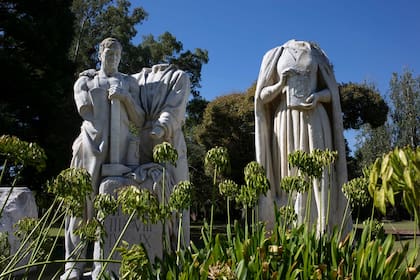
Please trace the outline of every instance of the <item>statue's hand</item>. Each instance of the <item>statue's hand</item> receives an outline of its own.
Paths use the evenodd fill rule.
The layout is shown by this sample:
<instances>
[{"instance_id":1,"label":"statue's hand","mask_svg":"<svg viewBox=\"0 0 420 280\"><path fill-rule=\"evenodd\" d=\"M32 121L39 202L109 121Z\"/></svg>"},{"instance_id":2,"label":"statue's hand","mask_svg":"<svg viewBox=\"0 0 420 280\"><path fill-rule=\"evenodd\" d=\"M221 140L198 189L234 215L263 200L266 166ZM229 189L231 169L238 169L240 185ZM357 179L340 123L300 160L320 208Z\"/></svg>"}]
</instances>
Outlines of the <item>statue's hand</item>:
<instances>
[{"instance_id":1,"label":"statue's hand","mask_svg":"<svg viewBox=\"0 0 420 280\"><path fill-rule=\"evenodd\" d=\"M120 100L121 102L125 102L127 99L127 94L124 90L124 89L116 85L114 85L110 87L108 91L108 98L111 100L115 99L116 100Z\"/></svg>"},{"instance_id":2,"label":"statue's hand","mask_svg":"<svg viewBox=\"0 0 420 280\"><path fill-rule=\"evenodd\" d=\"M164 127L159 126L155 126L151 132L150 131L150 136L154 139L160 139L164 137L165 132L163 128Z\"/></svg>"},{"instance_id":3,"label":"statue's hand","mask_svg":"<svg viewBox=\"0 0 420 280\"><path fill-rule=\"evenodd\" d=\"M307 109L307 110L315 108L319 100L319 96L315 93L312 93L305 101L305 103L301 103L299 107L301 107L303 109Z\"/></svg>"}]
</instances>

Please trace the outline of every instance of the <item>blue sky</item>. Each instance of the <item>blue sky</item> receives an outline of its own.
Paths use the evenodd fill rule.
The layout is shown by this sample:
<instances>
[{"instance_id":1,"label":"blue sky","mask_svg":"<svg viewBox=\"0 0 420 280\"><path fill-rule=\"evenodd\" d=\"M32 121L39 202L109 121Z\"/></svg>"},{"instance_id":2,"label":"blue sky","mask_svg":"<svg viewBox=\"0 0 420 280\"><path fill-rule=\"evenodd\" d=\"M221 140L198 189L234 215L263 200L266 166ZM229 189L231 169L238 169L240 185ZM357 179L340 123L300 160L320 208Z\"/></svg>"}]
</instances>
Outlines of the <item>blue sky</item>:
<instances>
[{"instance_id":1,"label":"blue sky","mask_svg":"<svg viewBox=\"0 0 420 280\"><path fill-rule=\"evenodd\" d=\"M411 69L415 75L419 75L420 67L420 1L416 0L355 0L349 1L301 0L241 0L210 1L196 0L134 0L132 6L142 6L149 14L148 20L137 27L138 33L137 40L144 35L152 34L156 36L168 31L184 44L184 50L199 48L207 49L209 53L209 63L202 68L201 96L210 101L216 97L234 92L245 91L257 78L262 58L266 51L282 44L291 39L314 41L325 51L334 67L338 83L350 81L360 83L364 81L373 82L384 96L388 92L390 79L393 72L401 73L405 68Z\"/></svg>"},{"instance_id":2,"label":"blue sky","mask_svg":"<svg viewBox=\"0 0 420 280\"><path fill-rule=\"evenodd\" d=\"M420 68L420 1L414 0L387 1L381 0L328 1L320 0L289 1L279 0L229 0L224 1L180 0L176 1L166 0L132 0L132 6L142 6L150 15L142 25L137 25L138 37L149 34L157 36L168 30L184 44L184 50L199 48L208 49L210 62L203 66L201 95L210 101L217 96L245 90L257 79L262 57L266 51L282 44L291 39L316 41L327 54L335 68L337 82L362 82L366 80L375 83L383 95L387 92L392 72L402 72L406 66L418 75Z\"/></svg>"}]
</instances>

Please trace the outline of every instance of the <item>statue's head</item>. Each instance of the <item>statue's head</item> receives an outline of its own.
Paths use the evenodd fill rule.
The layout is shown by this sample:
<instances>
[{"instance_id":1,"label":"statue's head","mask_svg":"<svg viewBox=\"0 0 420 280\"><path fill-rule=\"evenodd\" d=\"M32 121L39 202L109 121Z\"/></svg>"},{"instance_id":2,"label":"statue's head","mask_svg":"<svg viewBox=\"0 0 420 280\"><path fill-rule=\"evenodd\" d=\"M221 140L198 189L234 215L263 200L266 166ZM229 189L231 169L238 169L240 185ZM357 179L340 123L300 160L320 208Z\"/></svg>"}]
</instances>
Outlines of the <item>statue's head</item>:
<instances>
[{"instance_id":1,"label":"statue's head","mask_svg":"<svg viewBox=\"0 0 420 280\"><path fill-rule=\"evenodd\" d=\"M118 40L114 38L110 37L105 39L100 43L99 48L99 55L107 48L117 50L121 53L122 51L122 46Z\"/></svg>"},{"instance_id":2,"label":"statue's head","mask_svg":"<svg viewBox=\"0 0 420 280\"><path fill-rule=\"evenodd\" d=\"M121 59L122 46L118 40L114 38L106 38L100 43L99 48L99 59L102 63L101 68L105 70L107 72L116 72Z\"/></svg>"}]
</instances>

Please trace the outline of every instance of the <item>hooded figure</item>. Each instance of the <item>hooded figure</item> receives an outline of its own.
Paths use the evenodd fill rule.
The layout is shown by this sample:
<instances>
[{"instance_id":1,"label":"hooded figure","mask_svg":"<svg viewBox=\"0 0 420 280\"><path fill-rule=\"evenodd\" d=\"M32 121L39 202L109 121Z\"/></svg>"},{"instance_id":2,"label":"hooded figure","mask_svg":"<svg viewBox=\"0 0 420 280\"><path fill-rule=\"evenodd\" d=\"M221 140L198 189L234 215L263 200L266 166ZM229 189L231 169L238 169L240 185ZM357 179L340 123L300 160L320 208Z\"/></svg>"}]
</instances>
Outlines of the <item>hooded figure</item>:
<instances>
[{"instance_id":1,"label":"hooded figure","mask_svg":"<svg viewBox=\"0 0 420 280\"><path fill-rule=\"evenodd\" d=\"M312 199L310 219L310 223L316 223L318 233L330 230L336 225L340 226L344 218L344 211L347 202L341 190L342 185L347 181L347 174L341 109L338 88L332 68L327 57L321 49L313 44L303 41L290 40L286 43L267 52L263 59L257 83L255 97L256 157L258 162L265 168L271 187L266 196L261 197L259 203L260 218L268 223L272 228L274 221L274 201L279 207L287 204L287 194L280 189L280 182L283 177L297 175L295 169L290 169L288 165L288 155L298 149L309 153L315 149L326 149L338 151L338 158L334 162L329 175L327 167L321 179L316 181L312 187ZM305 216L306 200L307 194L298 193L294 195L295 210L298 217L298 223L302 223ZM345 231L350 229L351 223L350 217L346 217Z\"/></svg>"}]
</instances>

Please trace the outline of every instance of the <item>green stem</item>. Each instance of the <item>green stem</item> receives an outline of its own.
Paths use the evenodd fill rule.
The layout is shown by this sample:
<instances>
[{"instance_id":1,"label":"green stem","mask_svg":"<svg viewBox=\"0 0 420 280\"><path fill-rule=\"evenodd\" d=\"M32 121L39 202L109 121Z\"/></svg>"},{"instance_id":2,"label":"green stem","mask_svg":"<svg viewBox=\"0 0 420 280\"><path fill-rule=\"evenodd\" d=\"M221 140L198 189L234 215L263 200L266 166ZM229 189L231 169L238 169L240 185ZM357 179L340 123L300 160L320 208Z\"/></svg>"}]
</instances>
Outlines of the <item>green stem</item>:
<instances>
[{"instance_id":1,"label":"green stem","mask_svg":"<svg viewBox=\"0 0 420 280\"><path fill-rule=\"evenodd\" d=\"M245 242L248 238L248 220L247 207L244 207L245 213Z\"/></svg>"},{"instance_id":2,"label":"green stem","mask_svg":"<svg viewBox=\"0 0 420 280\"><path fill-rule=\"evenodd\" d=\"M344 216L341 224L339 233L338 238L339 236L338 240L341 240L342 233L344 228L344 226L347 220L347 215L350 203L350 202L348 199L344 213Z\"/></svg>"},{"instance_id":3,"label":"green stem","mask_svg":"<svg viewBox=\"0 0 420 280\"><path fill-rule=\"evenodd\" d=\"M328 168L328 179L329 177L328 184L327 202L327 210L326 217L325 228L328 229L329 221L330 208L331 192L331 184L332 178L331 169L331 165L329 165ZM347 217L345 215L343 220ZM332 231L333 229L331 228L330 230Z\"/></svg>"},{"instance_id":4,"label":"green stem","mask_svg":"<svg viewBox=\"0 0 420 280\"><path fill-rule=\"evenodd\" d=\"M214 213L215 195L215 191L217 180L216 182L217 174L217 170L216 168L214 169L213 182L212 195L211 210L210 227L210 243L212 240L213 222Z\"/></svg>"},{"instance_id":5,"label":"green stem","mask_svg":"<svg viewBox=\"0 0 420 280\"><path fill-rule=\"evenodd\" d=\"M161 207L161 211L164 211L165 203L165 182L166 172L166 168L164 165L163 169L162 184L162 190ZM163 250L165 251L169 248L167 243L166 236L166 218L163 218L162 221L162 238Z\"/></svg>"},{"instance_id":6,"label":"green stem","mask_svg":"<svg viewBox=\"0 0 420 280\"><path fill-rule=\"evenodd\" d=\"M227 204L227 234L228 242L229 246L232 245L232 237L231 230L230 213L230 198L228 197L226 198Z\"/></svg>"},{"instance_id":7,"label":"green stem","mask_svg":"<svg viewBox=\"0 0 420 280\"><path fill-rule=\"evenodd\" d=\"M81 258L80 257L84 248L87 244L86 242L82 241L78 243L75 249L71 252L70 257L76 259L76 260ZM71 260L72 266L70 269L72 272L76 265L76 262L73 260ZM70 274L68 274L66 280L69 280ZM73 256L74 253L75 255L77 251L77 254L75 258Z\"/></svg>"},{"instance_id":8,"label":"green stem","mask_svg":"<svg viewBox=\"0 0 420 280\"><path fill-rule=\"evenodd\" d=\"M58 214L61 218L64 214L65 213L60 213L60 211L55 211L51 221L47 224L48 220L49 219L45 219L42 225L40 232L45 234L40 234L37 238L35 245L36 244L29 262L30 263L34 261L38 252L41 248L44 243L49 231L56 220ZM62 224L64 221L64 219L62 219Z\"/></svg>"},{"instance_id":9,"label":"green stem","mask_svg":"<svg viewBox=\"0 0 420 280\"><path fill-rule=\"evenodd\" d=\"M0 175L0 184L1 184L6 168L8 160L6 159L5 159L2 167L2 171Z\"/></svg>"},{"instance_id":10,"label":"green stem","mask_svg":"<svg viewBox=\"0 0 420 280\"><path fill-rule=\"evenodd\" d=\"M58 233L56 236L49 252L46 259L47 261L51 259L50 258L58 241L60 235ZM40 273L38 277L38 280L42 280L42 276L47 266L47 264L44 264ZM64 227L65 219L62 219L61 226L60 224L59 231Z\"/></svg>"},{"instance_id":11,"label":"green stem","mask_svg":"<svg viewBox=\"0 0 420 280\"><path fill-rule=\"evenodd\" d=\"M251 211L251 220L252 226L251 228L252 232L253 237L255 233L255 211L254 206Z\"/></svg>"},{"instance_id":12,"label":"green stem","mask_svg":"<svg viewBox=\"0 0 420 280\"><path fill-rule=\"evenodd\" d=\"M182 220L183 216L182 209L179 215L180 215L178 228L177 245L177 250L176 255L177 253L177 258L176 262L178 266L179 265L179 261L180 247L181 240L182 224Z\"/></svg>"},{"instance_id":13,"label":"green stem","mask_svg":"<svg viewBox=\"0 0 420 280\"><path fill-rule=\"evenodd\" d=\"M126 231L129 225L137 212L138 211L134 210L128 219L118 238L113 247L107 259L106 258L107 262L102 266L102 268L97 278L97 279L101 279L102 274L104 273L107 266L110 261L111 263L111 259L117 247Z\"/></svg>"},{"instance_id":14,"label":"green stem","mask_svg":"<svg viewBox=\"0 0 420 280\"><path fill-rule=\"evenodd\" d=\"M28 248L25 249L26 245L28 242L40 225L42 223L46 220L48 220L50 214L53 210L56 211L55 205L57 201L57 199L55 199L48 210L45 213L35 227L25 238L20 244L18 249L4 270L5 271L6 271L14 266L18 263L28 254L30 249ZM58 209L60 209L62 204L61 202L58 207ZM21 253L24 252L23 256Z\"/></svg>"},{"instance_id":15,"label":"green stem","mask_svg":"<svg viewBox=\"0 0 420 280\"><path fill-rule=\"evenodd\" d=\"M372 239L372 235L371 237L373 223L375 208L374 204L373 203L371 216L369 224L369 230L368 241L371 241Z\"/></svg>"},{"instance_id":16,"label":"green stem","mask_svg":"<svg viewBox=\"0 0 420 280\"><path fill-rule=\"evenodd\" d=\"M311 208L311 204L313 184L312 183L312 188L309 189L307 193L307 197L306 204L305 214L304 223L307 225L309 225L310 217Z\"/></svg>"},{"instance_id":17,"label":"green stem","mask_svg":"<svg viewBox=\"0 0 420 280\"><path fill-rule=\"evenodd\" d=\"M0 217L2 217L2 214L6 206L7 202L9 199L15 187L16 182L20 172L17 173L11 185L10 189L6 198L4 202L0 211ZM3 177L3 174L2 175Z\"/></svg>"}]
</instances>

